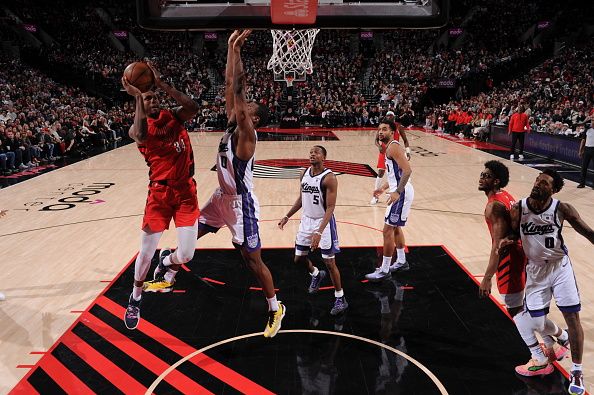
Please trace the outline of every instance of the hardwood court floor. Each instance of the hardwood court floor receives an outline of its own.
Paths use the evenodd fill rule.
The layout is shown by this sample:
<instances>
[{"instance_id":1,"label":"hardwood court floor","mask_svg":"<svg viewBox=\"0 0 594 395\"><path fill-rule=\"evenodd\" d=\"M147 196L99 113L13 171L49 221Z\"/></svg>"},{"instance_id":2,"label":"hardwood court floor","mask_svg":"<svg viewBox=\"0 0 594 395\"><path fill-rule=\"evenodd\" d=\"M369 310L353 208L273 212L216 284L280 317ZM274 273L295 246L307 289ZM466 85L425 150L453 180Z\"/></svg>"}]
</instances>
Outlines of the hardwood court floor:
<instances>
[{"instance_id":1,"label":"hardwood court floor","mask_svg":"<svg viewBox=\"0 0 594 395\"><path fill-rule=\"evenodd\" d=\"M0 190L0 207L9 210L8 216L0 220L0 246L4 252L0 264L4 276L0 288L8 298L0 304L0 393L8 392L28 370L17 365L34 365L41 356L35 352L45 352L107 285L138 250L140 226L146 195L147 169L143 159L132 144ZM409 245L445 245L472 275L482 275L487 262L490 240L483 216L485 196L477 190L478 175L492 155L418 131L411 131L409 139L415 153L412 160L415 201L405 233ZM371 131L345 131L334 131L339 140L321 142L328 150L328 160L359 164L345 167L345 173L339 176L338 206L336 210L341 244L348 246L381 245L381 230L385 205L368 206L375 179L365 176L360 164L369 164L374 169L377 157ZM265 247L292 247L298 222L292 220L284 231L277 230L276 224L296 199L298 183L293 171L274 167L272 159L306 159L313 141L263 141L258 144L257 159L268 160L255 182L255 189L261 204L261 236ZM582 319L586 335L584 363L587 383L594 381L594 310L591 306L594 293L589 287L594 279L594 271L589 266L594 248L567 225L563 231L580 287L583 308ZM217 185L216 174L211 171L221 133L191 134L196 164L199 201L204 204ZM588 224L594 226L594 190L575 188L577 184L568 181L558 198L573 204ZM539 170L507 161L511 174L509 190L516 198L526 197ZM200 240L198 248L226 248L230 246L230 234L225 230ZM159 247L175 246L175 231L164 233ZM554 306L551 315L559 324L562 318Z\"/></svg>"}]
</instances>

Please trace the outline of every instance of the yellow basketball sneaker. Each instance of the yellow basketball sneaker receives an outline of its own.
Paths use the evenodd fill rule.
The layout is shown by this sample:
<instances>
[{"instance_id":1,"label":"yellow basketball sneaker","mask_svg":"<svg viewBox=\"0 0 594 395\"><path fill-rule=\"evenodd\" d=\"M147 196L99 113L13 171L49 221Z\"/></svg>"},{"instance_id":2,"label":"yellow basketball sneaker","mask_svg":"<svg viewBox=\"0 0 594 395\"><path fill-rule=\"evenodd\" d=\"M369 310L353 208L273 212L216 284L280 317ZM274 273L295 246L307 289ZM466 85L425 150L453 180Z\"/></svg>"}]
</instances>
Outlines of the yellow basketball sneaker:
<instances>
[{"instance_id":1,"label":"yellow basketball sneaker","mask_svg":"<svg viewBox=\"0 0 594 395\"><path fill-rule=\"evenodd\" d=\"M263 335L267 338L272 338L277 334L281 327L282 320L286 313L286 307L279 300L278 302L279 309L276 311L269 311L269 317Z\"/></svg>"},{"instance_id":2,"label":"yellow basketball sneaker","mask_svg":"<svg viewBox=\"0 0 594 395\"><path fill-rule=\"evenodd\" d=\"M150 281L144 282L143 287L144 292L157 292L166 293L172 291L175 281L174 279L172 282L167 282L162 276Z\"/></svg>"}]
</instances>

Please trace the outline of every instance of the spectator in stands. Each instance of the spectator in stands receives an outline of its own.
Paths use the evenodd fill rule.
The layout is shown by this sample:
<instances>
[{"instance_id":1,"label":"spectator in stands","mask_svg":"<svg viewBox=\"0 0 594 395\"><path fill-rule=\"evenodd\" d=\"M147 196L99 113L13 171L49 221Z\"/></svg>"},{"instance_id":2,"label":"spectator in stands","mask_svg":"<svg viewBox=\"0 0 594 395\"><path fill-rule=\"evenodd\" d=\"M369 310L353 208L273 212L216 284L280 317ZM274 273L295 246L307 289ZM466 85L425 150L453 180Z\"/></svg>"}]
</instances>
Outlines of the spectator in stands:
<instances>
[{"instance_id":1,"label":"spectator in stands","mask_svg":"<svg viewBox=\"0 0 594 395\"><path fill-rule=\"evenodd\" d=\"M512 141L511 145L510 154L510 160L514 160L515 156L515 151L516 145L519 141L519 152L518 159L524 159L523 153L524 149L525 135L530 132L530 126L528 120L528 116L524 113L525 109L523 105L519 105L516 110L512 115L509 122L508 129L508 134L511 134Z\"/></svg>"}]
</instances>

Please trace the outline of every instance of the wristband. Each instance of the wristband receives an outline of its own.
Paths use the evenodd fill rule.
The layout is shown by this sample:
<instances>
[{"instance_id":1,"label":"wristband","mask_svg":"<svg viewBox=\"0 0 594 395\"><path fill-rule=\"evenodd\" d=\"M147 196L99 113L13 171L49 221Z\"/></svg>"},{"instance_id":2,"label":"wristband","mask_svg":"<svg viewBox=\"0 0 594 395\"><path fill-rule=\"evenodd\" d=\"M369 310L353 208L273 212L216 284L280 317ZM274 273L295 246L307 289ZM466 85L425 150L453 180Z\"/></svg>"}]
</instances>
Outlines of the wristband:
<instances>
[{"instance_id":1,"label":"wristband","mask_svg":"<svg viewBox=\"0 0 594 395\"><path fill-rule=\"evenodd\" d=\"M405 150L405 151L409 156L411 152L410 147L406 147Z\"/></svg>"},{"instance_id":2,"label":"wristband","mask_svg":"<svg viewBox=\"0 0 594 395\"><path fill-rule=\"evenodd\" d=\"M322 233L318 231L314 231L314 234L320 235L321 237Z\"/></svg>"}]
</instances>

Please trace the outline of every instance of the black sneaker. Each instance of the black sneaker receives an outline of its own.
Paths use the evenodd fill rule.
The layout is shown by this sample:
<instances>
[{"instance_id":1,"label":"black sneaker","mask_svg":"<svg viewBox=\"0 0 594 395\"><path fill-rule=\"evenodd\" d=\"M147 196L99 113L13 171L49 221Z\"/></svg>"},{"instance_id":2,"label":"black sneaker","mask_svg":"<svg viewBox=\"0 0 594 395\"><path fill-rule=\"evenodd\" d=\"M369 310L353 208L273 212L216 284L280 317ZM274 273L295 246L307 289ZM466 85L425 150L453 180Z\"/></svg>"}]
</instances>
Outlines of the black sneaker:
<instances>
[{"instance_id":1,"label":"black sneaker","mask_svg":"<svg viewBox=\"0 0 594 395\"><path fill-rule=\"evenodd\" d=\"M411 268L406 260L404 263L400 263L396 262L391 265L390 268L390 273L397 272L407 271Z\"/></svg>"},{"instance_id":2,"label":"black sneaker","mask_svg":"<svg viewBox=\"0 0 594 395\"><path fill-rule=\"evenodd\" d=\"M344 296L342 297L336 298L335 301L333 308L331 310L330 314L334 316L335 316L343 312L348 308L348 304Z\"/></svg>"},{"instance_id":3,"label":"black sneaker","mask_svg":"<svg viewBox=\"0 0 594 395\"><path fill-rule=\"evenodd\" d=\"M135 301L131 293L129 299L129 303L125 313L124 320L125 324L128 329L132 330L136 329L139 323L140 319L140 310L141 300Z\"/></svg>"},{"instance_id":4,"label":"black sneaker","mask_svg":"<svg viewBox=\"0 0 594 395\"><path fill-rule=\"evenodd\" d=\"M577 187L578 188L585 188L585 184L584 183L580 183Z\"/></svg>"},{"instance_id":5,"label":"black sneaker","mask_svg":"<svg viewBox=\"0 0 594 395\"><path fill-rule=\"evenodd\" d=\"M163 277L167 271L167 267L163 264L165 257L172 254L172 250L168 248L165 249L162 249L159 256L159 261L157 266L154 272L154 276L153 277L155 281L159 278Z\"/></svg>"},{"instance_id":6,"label":"black sneaker","mask_svg":"<svg viewBox=\"0 0 594 395\"><path fill-rule=\"evenodd\" d=\"M326 271L322 270L319 270L319 272L317 276L312 276L311 282L308 289L308 293L311 294L317 293L323 280L326 276L327 275Z\"/></svg>"}]
</instances>

